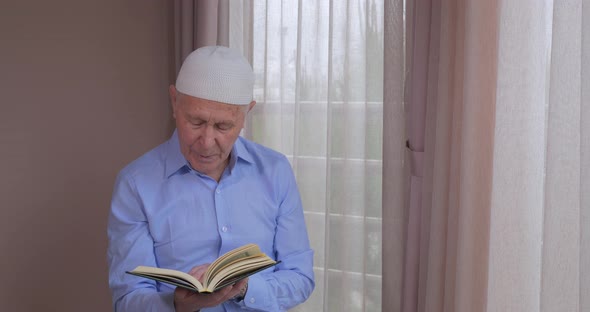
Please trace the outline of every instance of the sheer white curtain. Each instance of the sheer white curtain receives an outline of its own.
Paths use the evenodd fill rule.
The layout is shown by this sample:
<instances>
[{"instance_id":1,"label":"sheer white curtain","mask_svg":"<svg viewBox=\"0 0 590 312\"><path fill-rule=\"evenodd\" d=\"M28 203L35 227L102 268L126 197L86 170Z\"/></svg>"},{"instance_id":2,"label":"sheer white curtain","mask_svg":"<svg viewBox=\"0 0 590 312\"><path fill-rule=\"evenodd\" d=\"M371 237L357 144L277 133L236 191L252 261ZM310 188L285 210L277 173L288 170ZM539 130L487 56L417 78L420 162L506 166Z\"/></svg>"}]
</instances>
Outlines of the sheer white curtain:
<instances>
[{"instance_id":1,"label":"sheer white curtain","mask_svg":"<svg viewBox=\"0 0 590 312\"><path fill-rule=\"evenodd\" d=\"M285 153L292 163L301 193L312 246L315 251L316 288L310 300L295 310L300 311L381 311L381 201L383 62L383 0L315 1L276 0L268 1L230 1L230 46L242 48L251 59L256 76L255 97L258 103L250 115L244 135L260 143ZM252 27L246 30L242 25L249 23Z\"/></svg>"},{"instance_id":2,"label":"sheer white curtain","mask_svg":"<svg viewBox=\"0 0 590 312\"><path fill-rule=\"evenodd\" d=\"M408 137L410 141L407 166L411 168L412 178L408 211L384 201L384 209L395 211L387 215L402 215L407 226L405 246L395 246L384 254L384 268L395 261L398 253L404 253L404 269L384 275L384 282L403 279L403 300L383 306L384 311L590 311L590 84L588 77L590 66L590 7L582 0L558 1L445 1L417 0L412 2L410 41L408 111ZM398 156L385 145L384 166ZM384 289L383 296L396 295Z\"/></svg>"}]
</instances>

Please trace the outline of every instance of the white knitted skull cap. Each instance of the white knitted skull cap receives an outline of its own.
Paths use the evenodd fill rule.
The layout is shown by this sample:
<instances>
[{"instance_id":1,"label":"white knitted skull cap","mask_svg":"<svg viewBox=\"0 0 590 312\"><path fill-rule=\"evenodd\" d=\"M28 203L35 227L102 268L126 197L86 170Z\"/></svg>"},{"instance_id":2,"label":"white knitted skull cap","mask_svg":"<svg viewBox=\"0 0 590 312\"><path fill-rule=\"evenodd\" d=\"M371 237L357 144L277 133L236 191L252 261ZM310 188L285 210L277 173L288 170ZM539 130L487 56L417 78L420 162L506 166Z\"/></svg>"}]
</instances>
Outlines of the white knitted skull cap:
<instances>
[{"instance_id":1,"label":"white knitted skull cap","mask_svg":"<svg viewBox=\"0 0 590 312\"><path fill-rule=\"evenodd\" d=\"M254 74L251 66L242 54L230 48L219 46L207 46L198 49L189 54L183 63L176 81L176 89L181 93L195 97L229 104L240 105L249 105L253 99Z\"/></svg>"}]
</instances>

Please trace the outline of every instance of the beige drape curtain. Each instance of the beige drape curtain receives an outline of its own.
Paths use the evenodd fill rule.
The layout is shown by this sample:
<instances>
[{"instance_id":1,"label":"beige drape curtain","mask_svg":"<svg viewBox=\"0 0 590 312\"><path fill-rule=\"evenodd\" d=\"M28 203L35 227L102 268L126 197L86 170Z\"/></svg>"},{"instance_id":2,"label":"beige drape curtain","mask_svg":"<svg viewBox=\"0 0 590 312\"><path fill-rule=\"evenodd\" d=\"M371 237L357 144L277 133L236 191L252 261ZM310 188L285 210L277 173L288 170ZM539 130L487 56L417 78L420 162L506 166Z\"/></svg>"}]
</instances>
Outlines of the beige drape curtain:
<instances>
[{"instance_id":1,"label":"beige drape curtain","mask_svg":"<svg viewBox=\"0 0 590 312\"><path fill-rule=\"evenodd\" d=\"M284 0L253 0L252 4L253 14L252 46L253 66L256 76L255 99L259 102L250 114L251 125L247 130L247 137L284 153L291 161L299 186L312 247L314 251L314 267L316 287L310 299L293 311L381 311L381 200L383 88L383 0L312 1Z\"/></svg>"},{"instance_id":2,"label":"beige drape curtain","mask_svg":"<svg viewBox=\"0 0 590 312\"><path fill-rule=\"evenodd\" d=\"M406 78L406 38L404 34L406 30L404 0L391 0L384 3L384 85L383 112L383 131L382 216L382 311L399 311L401 304L401 289L403 274L403 255L406 224L406 213L404 208L407 170L405 166L405 147L404 82Z\"/></svg>"},{"instance_id":3,"label":"beige drape curtain","mask_svg":"<svg viewBox=\"0 0 590 312\"><path fill-rule=\"evenodd\" d=\"M383 311L586 311L590 309L590 233L590 107L588 69L590 8L581 1L445 1L415 0L408 5L406 115L408 145L403 169L399 167L402 144L397 140L384 140L384 194L400 189L398 176L408 173L405 206L400 206L400 198L384 196L384 225L390 224L391 228L384 228L383 266L393 268L384 272ZM384 139L400 121L397 114L387 114L388 108L399 113L399 106L385 94ZM403 244L395 244L395 224L402 219ZM386 26L386 52L393 37ZM386 72L389 64L397 64L397 58L388 59L386 54ZM387 298L401 293L399 301ZM400 253L404 263L398 266Z\"/></svg>"},{"instance_id":4,"label":"beige drape curtain","mask_svg":"<svg viewBox=\"0 0 590 312\"><path fill-rule=\"evenodd\" d=\"M174 0L174 52L176 72L178 72L182 63L188 54L198 48L203 46L214 45L229 46L229 14L230 0Z\"/></svg>"},{"instance_id":5,"label":"beige drape curtain","mask_svg":"<svg viewBox=\"0 0 590 312\"><path fill-rule=\"evenodd\" d=\"M219 1L177 1L175 15L177 69L189 51L206 44L226 45L242 51L251 62L256 76L254 95L257 104L249 115L242 135L285 154L291 162L297 179L314 256L316 287L308 301L292 310L297 311L381 311L381 201L383 86L383 0L311 1L285 0ZM228 25L227 36L219 33L225 31L224 25ZM402 38L403 28L398 28L398 36ZM396 54L404 48L398 45ZM229 12L220 14L226 7Z\"/></svg>"}]
</instances>

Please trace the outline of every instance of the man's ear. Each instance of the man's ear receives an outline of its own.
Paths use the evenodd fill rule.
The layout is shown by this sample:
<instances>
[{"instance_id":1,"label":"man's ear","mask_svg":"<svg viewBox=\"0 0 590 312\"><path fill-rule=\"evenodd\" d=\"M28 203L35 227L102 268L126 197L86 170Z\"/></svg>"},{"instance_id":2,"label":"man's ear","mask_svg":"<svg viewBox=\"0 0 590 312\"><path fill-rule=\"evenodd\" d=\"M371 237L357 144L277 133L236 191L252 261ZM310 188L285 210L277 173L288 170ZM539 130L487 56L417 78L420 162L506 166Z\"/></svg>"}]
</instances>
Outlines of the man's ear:
<instances>
[{"instance_id":1,"label":"man's ear","mask_svg":"<svg viewBox=\"0 0 590 312\"><path fill-rule=\"evenodd\" d=\"M169 92L170 100L172 108L172 112L173 118L177 119L176 118L176 108L177 96L178 94L176 89L174 85L170 85L169 88Z\"/></svg>"},{"instance_id":2,"label":"man's ear","mask_svg":"<svg viewBox=\"0 0 590 312\"><path fill-rule=\"evenodd\" d=\"M255 105L256 105L256 101L253 100L249 105L248 108L247 112L250 112Z\"/></svg>"}]
</instances>

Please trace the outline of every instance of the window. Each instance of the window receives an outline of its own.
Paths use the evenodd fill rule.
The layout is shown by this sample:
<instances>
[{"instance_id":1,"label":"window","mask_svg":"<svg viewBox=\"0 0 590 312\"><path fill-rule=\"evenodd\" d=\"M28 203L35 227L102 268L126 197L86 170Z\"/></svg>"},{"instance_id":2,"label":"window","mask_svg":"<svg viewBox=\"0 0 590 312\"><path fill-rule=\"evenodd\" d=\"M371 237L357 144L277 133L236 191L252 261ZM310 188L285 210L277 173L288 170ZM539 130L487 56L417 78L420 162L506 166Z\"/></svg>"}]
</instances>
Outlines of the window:
<instances>
[{"instance_id":1,"label":"window","mask_svg":"<svg viewBox=\"0 0 590 312\"><path fill-rule=\"evenodd\" d=\"M295 311L381 311L381 197L383 77L383 0L320 1L253 1L251 3L250 40L240 41L249 43L253 67L256 75L255 98L258 104L250 114L245 133L250 139L277 150L287 155L293 166L301 194L312 247L315 251L316 288L311 298Z\"/></svg>"}]
</instances>

